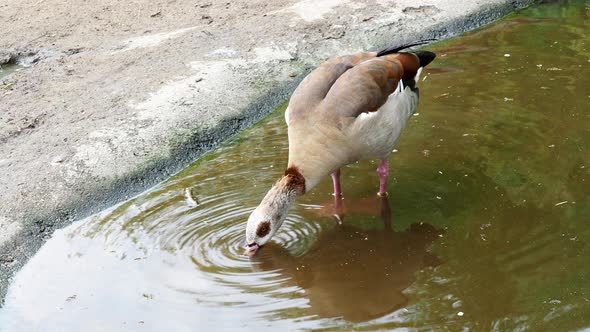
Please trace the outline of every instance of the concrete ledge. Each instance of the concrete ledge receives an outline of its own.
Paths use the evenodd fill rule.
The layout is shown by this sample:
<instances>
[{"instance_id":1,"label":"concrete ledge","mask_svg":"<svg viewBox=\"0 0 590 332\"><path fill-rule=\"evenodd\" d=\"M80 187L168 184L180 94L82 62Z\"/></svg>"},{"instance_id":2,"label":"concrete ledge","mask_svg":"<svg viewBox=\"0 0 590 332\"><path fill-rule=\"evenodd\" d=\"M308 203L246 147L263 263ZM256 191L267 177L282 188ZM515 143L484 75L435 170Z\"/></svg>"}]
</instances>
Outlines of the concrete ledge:
<instances>
[{"instance_id":1,"label":"concrete ledge","mask_svg":"<svg viewBox=\"0 0 590 332\"><path fill-rule=\"evenodd\" d=\"M443 39L488 23L533 1L480 0L474 1L445 0L353 1L345 0L253 2L243 0L227 3L154 4L144 0L140 5L83 3L80 8L67 8L58 0L36 1L27 0L0 8L8 22L0 55L2 61L21 63L30 67L0 79L0 211L0 300L4 297L10 278L38 249L54 230L134 195L167 178L232 135L260 120L288 98L300 79L320 62L332 56L360 50L375 50L405 42L430 38Z\"/></svg>"}]
</instances>

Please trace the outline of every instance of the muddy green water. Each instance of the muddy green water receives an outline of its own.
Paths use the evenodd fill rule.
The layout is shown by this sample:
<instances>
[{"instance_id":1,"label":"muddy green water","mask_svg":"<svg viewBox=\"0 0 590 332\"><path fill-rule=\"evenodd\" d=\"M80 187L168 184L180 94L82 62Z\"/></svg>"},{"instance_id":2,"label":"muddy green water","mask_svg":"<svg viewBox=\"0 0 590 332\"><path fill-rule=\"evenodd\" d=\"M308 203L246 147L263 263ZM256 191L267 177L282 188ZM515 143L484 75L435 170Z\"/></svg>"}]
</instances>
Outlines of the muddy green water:
<instances>
[{"instance_id":1,"label":"muddy green water","mask_svg":"<svg viewBox=\"0 0 590 332\"><path fill-rule=\"evenodd\" d=\"M411 119L392 157L388 200L377 198L376 162L361 162L343 169L343 224L336 223L329 177L298 202L273 242L252 259L241 255L246 218L285 167L287 156L286 128L281 110L147 193L57 232L15 277L0 313L0 331L216 331L226 329L267 330L321 329L332 330L388 330L577 331L590 327L590 2L547 4L530 8L476 32L429 47L440 55L423 77L418 115ZM187 187L196 203L186 198Z\"/></svg>"},{"instance_id":2,"label":"muddy green water","mask_svg":"<svg viewBox=\"0 0 590 332\"><path fill-rule=\"evenodd\" d=\"M10 64L3 64L5 65L0 65L0 79L4 78L5 77L14 72L22 70L24 67L18 65Z\"/></svg>"}]
</instances>

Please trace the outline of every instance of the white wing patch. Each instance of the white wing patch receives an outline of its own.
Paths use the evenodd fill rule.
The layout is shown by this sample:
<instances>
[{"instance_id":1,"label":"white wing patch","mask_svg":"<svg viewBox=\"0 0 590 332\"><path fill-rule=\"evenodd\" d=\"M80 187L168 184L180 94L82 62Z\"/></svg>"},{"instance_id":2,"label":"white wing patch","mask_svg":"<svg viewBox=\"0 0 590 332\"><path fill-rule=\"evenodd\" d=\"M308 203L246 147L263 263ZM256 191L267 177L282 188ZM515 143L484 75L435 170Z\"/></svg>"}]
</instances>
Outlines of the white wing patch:
<instances>
[{"instance_id":1,"label":"white wing patch","mask_svg":"<svg viewBox=\"0 0 590 332\"><path fill-rule=\"evenodd\" d=\"M419 67L419 69L418 69L414 79L416 83L417 81L418 83L419 78L424 67Z\"/></svg>"},{"instance_id":2,"label":"white wing patch","mask_svg":"<svg viewBox=\"0 0 590 332\"><path fill-rule=\"evenodd\" d=\"M288 126L289 124L289 109L288 106L285 112L285 121Z\"/></svg>"}]
</instances>

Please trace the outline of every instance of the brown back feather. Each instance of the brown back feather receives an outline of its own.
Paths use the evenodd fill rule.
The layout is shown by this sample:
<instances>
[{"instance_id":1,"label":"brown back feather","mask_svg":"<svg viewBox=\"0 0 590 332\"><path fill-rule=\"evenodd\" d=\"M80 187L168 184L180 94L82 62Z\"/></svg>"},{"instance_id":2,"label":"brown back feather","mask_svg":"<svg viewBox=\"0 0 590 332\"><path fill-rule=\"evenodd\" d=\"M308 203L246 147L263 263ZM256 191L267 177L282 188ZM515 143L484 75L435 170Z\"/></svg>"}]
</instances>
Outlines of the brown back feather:
<instances>
[{"instance_id":1,"label":"brown back feather","mask_svg":"<svg viewBox=\"0 0 590 332\"><path fill-rule=\"evenodd\" d=\"M321 112L325 115L332 116L337 120L342 117L355 117L365 112L373 112L378 110L387 100L390 94L394 92L400 79L412 79L420 65L418 57L410 53L401 53L386 55L377 58L375 53L360 53L338 57L329 60L313 71L304 79L292 95L289 104L288 112L289 123L312 112Z\"/></svg>"},{"instance_id":2,"label":"brown back feather","mask_svg":"<svg viewBox=\"0 0 590 332\"><path fill-rule=\"evenodd\" d=\"M389 61L379 58L364 62L356 66L345 73L335 82L323 101L320 107L322 112L329 112L339 117L355 117L364 112L370 112L378 110L386 101L388 97L395 89L403 73L403 69L401 65L398 61Z\"/></svg>"},{"instance_id":3,"label":"brown back feather","mask_svg":"<svg viewBox=\"0 0 590 332\"><path fill-rule=\"evenodd\" d=\"M300 84L293 93L289 102L289 117L290 121L294 120L317 107L321 103L332 86L346 71L361 63L366 60L375 58L376 53L359 52L354 54L336 57L327 61L311 72Z\"/></svg>"}]
</instances>

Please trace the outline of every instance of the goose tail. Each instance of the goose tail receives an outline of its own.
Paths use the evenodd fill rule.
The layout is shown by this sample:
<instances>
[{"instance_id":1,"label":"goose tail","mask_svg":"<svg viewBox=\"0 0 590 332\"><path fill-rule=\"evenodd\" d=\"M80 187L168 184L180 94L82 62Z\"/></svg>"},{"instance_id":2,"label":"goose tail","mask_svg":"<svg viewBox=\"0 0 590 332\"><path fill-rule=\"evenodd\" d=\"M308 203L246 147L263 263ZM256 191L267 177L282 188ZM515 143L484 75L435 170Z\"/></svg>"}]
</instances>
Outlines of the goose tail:
<instances>
[{"instance_id":1,"label":"goose tail","mask_svg":"<svg viewBox=\"0 0 590 332\"><path fill-rule=\"evenodd\" d=\"M420 67L424 67L431 63L436 57L436 55L434 52L426 51L416 51L411 53L415 54L418 58L420 63Z\"/></svg>"}]
</instances>

